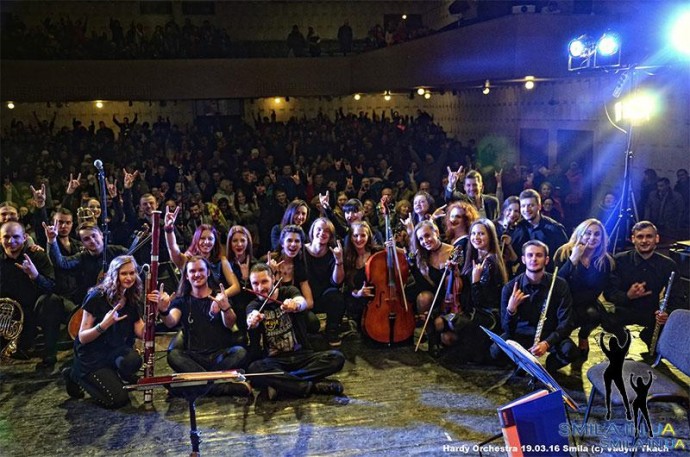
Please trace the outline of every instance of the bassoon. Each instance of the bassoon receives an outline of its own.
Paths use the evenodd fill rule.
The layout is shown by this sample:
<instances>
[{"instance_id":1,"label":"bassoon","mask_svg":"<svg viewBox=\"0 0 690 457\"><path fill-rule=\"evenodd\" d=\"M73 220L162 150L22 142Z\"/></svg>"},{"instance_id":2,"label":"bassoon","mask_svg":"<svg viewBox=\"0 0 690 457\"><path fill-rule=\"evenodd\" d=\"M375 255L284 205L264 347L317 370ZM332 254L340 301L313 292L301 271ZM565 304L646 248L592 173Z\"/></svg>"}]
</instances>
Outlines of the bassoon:
<instances>
[{"instance_id":1,"label":"bassoon","mask_svg":"<svg viewBox=\"0 0 690 457\"><path fill-rule=\"evenodd\" d=\"M154 377L155 347L155 326L157 311L157 301L146 300L144 312L145 318L144 341L144 378L148 379ZM151 256L150 265L145 284L146 292L158 289L159 244L160 238L160 211L153 211L152 215L151 234ZM144 390L144 404L150 404L153 399L153 389Z\"/></svg>"},{"instance_id":2,"label":"bassoon","mask_svg":"<svg viewBox=\"0 0 690 457\"><path fill-rule=\"evenodd\" d=\"M668 283L666 287L665 293L663 298L659 305L659 312L661 313L665 312L667 307L672 285L675 277L675 271L670 274ZM654 328L651 342L649 351L651 356L655 356L657 342L659 337L662 325L657 321Z\"/></svg>"}]
</instances>

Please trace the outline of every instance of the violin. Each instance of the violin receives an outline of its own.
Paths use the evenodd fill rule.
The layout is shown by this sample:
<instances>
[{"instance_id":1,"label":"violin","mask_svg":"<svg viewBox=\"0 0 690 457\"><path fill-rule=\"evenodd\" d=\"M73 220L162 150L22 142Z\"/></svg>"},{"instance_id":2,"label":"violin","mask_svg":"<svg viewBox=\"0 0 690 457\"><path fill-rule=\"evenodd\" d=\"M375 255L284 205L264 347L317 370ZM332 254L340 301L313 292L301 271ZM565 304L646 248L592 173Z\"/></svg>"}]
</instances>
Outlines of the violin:
<instances>
[{"instance_id":1,"label":"violin","mask_svg":"<svg viewBox=\"0 0 690 457\"><path fill-rule=\"evenodd\" d=\"M373 254L366 262L365 269L367 284L374 286L374 296L365 307L362 319L362 329L367 336L377 342L391 344L405 341L413 336L415 325L414 311L407 302L404 290L404 286L409 276L409 267L403 250L395 247L394 242L388 242L385 250ZM380 207L385 217L386 238L391 241L393 237L390 228L390 210L388 206L388 196L383 196Z\"/></svg>"}]
</instances>

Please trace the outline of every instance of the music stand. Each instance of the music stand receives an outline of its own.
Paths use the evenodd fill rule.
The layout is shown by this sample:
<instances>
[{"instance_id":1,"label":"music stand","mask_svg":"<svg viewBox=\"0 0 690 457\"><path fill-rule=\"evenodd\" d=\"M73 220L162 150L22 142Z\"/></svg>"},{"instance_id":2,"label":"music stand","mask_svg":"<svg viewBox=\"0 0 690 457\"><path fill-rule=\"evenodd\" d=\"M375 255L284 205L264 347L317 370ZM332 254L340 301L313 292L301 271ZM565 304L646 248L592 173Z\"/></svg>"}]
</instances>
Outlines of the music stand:
<instances>
[{"instance_id":1,"label":"music stand","mask_svg":"<svg viewBox=\"0 0 690 457\"><path fill-rule=\"evenodd\" d=\"M553 392L560 391L563 399L564 403L574 411L578 411L579 407L575 401L565 391L540 363L537 359L517 342L510 340L505 340L498 335L484 327L480 326L481 328L490 338L508 357L512 361L521 369L543 384L549 392ZM499 433L477 445L481 447L501 437L503 433ZM570 421L569 415L567 415L569 423Z\"/></svg>"},{"instance_id":2,"label":"music stand","mask_svg":"<svg viewBox=\"0 0 690 457\"><path fill-rule=\"evenodd\" d=\"M170 391L173 395L184 398L189 403L190 423L190 439L192 447L191 457L201 456L199 446L201 441L196 422L196 400L206 394L215 383L222 383L246 380L245 376L252 376L232 370L230 371L177 373L167 376L140 378L137 384L125 385L125 390L151 390L152 388L163 387ZM282 372L262 373L257 375L282 374Z\"/></svg>"}]
</instances>

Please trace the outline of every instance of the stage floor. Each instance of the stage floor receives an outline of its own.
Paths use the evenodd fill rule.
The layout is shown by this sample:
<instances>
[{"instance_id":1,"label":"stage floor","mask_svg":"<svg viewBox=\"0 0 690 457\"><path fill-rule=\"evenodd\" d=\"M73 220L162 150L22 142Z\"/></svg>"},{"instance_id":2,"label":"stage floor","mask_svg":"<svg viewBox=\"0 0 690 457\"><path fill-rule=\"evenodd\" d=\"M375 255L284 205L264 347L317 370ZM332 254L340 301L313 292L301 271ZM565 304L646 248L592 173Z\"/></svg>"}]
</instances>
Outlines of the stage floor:
<instances>
[{"instance_id":1,"label":"stage floor","mask_svg":"<svg viewBox=\"0 0 690 457\"><path fill-rule=\"evenodd\" d=\"M232 398L202 398L197 403L197 420L202 439L201 452L207 455L263 456L356 456L480 454L475 445L500 431L496 408L533 390L526 378L509 378L514 369L459 365L449 356L436 361L424 353L415 353L410 345L394 348L374 347L354 335L345 339L342 349L348 361L337 378L345 385L345 395L341 397L314 396L310 398L269 401L263 396L246 399ZM48 376L33 373L36 360L2 365L0 372L0 456L37 456L58 455L121 456L186 455L190 453L188 405L183 399L167 400L165 390L155 390L152 408L144 408L142 392L132 393L132 406L116 411L103 410L88 400L73 400L68 397L58 370ZM632 442L631 435L627 435L623 407L615 408L612 421L606 422L604 403L601 399L593 410L589 423L599 425L585 441L578 440L580 455L624 455L617 451L606 451L606 444ZM653 404L649 407L653 426L665 430L664 442L674 447L686 447L667 452L639 451L634 455L690 455L688 422L683 409L675 405ZM588 367L604 358L592 337L589 361L579 370L564 368L557 379L580 405L580 412L570 414L573 424L581 424L590 386L585 375ZM639 360L644 345L636 338L630 356ZM170 373L162 351L155 374ZM494 449L504 442L500 438L482 455L506 455ZM70 351L60 352L61 363L70 357ZM687 385L689 379L673 370L678 379ZM603 452L593 452L593 446L603 444ZM158 341L158 348L164 348L164 341Z\"/></svg>"}]
</instances>

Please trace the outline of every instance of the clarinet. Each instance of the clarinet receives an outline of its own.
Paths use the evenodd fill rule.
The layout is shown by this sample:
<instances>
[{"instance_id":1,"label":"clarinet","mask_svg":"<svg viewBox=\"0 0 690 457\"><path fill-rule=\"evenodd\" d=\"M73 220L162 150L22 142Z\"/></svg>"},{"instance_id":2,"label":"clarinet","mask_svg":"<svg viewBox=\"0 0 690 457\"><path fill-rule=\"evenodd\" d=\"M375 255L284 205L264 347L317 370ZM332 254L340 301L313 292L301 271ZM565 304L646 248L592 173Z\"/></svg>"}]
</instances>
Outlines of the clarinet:
<instances>
[{"instance_id":1,"label":"clarinet","mask_svg":"<svg viewBox=\"0 0 690 457\"><path fill-rule=\"evenodd\" d=\"M144 352L144 378L150 378L154 376L155 349L155 324L157 312L157 302L146 300L145 309ZM147 276L145 282L145 288L147 292L159 289L157 284L158 278L159 250L160 226L160 211L153 211L152 215L151 240L151 262L147 272ZM144 390L144 404L151 404L153 399L153 389Z\"/></svg>"},{"instance_id":2,"label":"clarinet","mask_svg":"<svg viewBox=\"0 0 690 457\"><path fill-rule=\"evenodd\" d=\"M667 284L664 296L659 305L659 312L665 312L667 307L671 289L675 276L675 271L670 274L669 280ZM656 352L656 348L662 325L658 322L656 322L655 325L651 342L650 347L650 355L654 356Z\"/></svg>"},{"instance_id":3,"label":"clarinet","mask_svg":"<svg viewBox=\"0 0 690 457\"><path fill-rule=\"evenodd\" d=\"M551 299L553 290L557 276L558 270L557 266L554 271L552 279L546 299L542 308L535 334L534 342L533 346L536 346L541 340L544 325L547 319L547 315L549 306Z\"/></svg>"}]
</instances>

